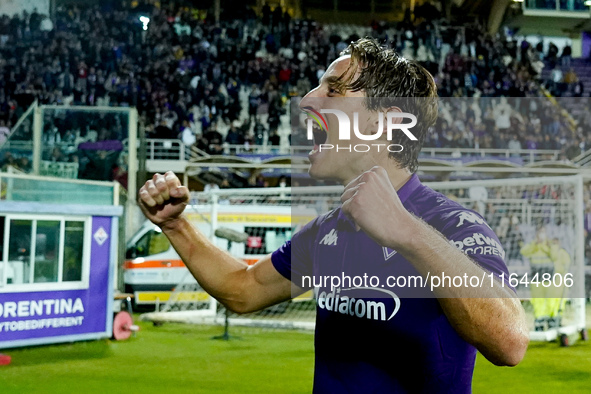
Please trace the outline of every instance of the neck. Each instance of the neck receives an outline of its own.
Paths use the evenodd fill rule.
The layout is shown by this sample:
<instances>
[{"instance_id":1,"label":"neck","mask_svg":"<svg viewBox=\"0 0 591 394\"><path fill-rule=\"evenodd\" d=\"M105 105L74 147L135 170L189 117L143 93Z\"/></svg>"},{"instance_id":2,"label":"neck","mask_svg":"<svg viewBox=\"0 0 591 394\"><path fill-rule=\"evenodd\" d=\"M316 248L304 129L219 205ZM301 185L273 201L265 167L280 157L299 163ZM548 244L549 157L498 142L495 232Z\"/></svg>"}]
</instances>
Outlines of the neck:
<instances>
[{"instance_id":1,"label":"neck","mask_svg":"<svg viewBox=\"0 0 591 394\"><path fill-rule=\"evenodd\" d=\"M391 183L397 192L413 175L407 168L398 168L393 162L392 164L388 163L389 165L384 166L388 173L389 178ZM361 171L354 176L352 176L341 182L345 186L358 176L363 172L370 169L368 169Z\"/></svg>"},{"instance_id":2,"label":"neck","mask_svg":"<svg viewBox=\"0 0 591 394\"><path fill-rule=\"evenodd\" d=\"M389 178L396 191L397 191L405 184L409 181L413 174L410 172L405 168L403 169L397 169L397 171L395 171L389 172Z\"/></svg>"}]
</instances>

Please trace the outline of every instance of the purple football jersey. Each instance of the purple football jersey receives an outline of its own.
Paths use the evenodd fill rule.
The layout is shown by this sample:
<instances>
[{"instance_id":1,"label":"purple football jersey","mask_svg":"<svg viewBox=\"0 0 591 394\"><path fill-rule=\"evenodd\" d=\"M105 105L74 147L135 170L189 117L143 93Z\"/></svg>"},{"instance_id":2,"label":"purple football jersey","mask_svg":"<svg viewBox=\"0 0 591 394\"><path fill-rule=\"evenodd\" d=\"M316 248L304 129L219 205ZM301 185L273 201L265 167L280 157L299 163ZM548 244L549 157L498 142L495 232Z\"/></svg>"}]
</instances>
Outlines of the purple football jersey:
<instances>
[{"instance_id":1,"label":"purple football jersey","mask_svg":"<svg viewBox=\"0 0 591 394\"><path fill-rule=\"evenodd\" d=\"M314 289L316 298L315 365L314 391L320 393L362 392L367 393L399 392L458 393L470 392L476 353L476 349L461 338L453 328L429 289L411 285L405 288L387 287L386 278L416 277L420 274L405 258L394 250L379 245L362 231L356 231L353 223L338 208L309 223L280 248L272 254L272 263L279 273L301 287ZM398 192L399 198L407 210L422 219L444 235L452 245L460 249L486 271L507 276L503 249L497 237L481 216L422 184L414 174ZM318 278L340 276L343 281L337 289L326 283L305 282L304 277ZM349 283L346 278L363 276L379 278L380 285L365 286L361 283Z\"/></svg>"}]
</instances>

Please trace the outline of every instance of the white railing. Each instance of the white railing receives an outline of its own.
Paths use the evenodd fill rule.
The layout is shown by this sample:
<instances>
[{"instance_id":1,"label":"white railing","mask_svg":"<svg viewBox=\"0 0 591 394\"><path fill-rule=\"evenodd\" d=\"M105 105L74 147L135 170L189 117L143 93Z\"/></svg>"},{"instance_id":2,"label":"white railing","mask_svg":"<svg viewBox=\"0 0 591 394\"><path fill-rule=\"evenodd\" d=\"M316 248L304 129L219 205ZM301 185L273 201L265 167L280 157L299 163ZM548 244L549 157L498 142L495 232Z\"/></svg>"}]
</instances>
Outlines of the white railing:
<instances>
[{"instance_id":1,"label":"white railing","mask_svg":"<svg viewBox=\"0 0 591 394\"><path fill-rule=\"evenodd\" d=\"M223 144L224 154L228 155L235 154L268 154L289 155L290 153L289 147L285 147L274 145L259 145L241 144L237 145L231 144ZM306 151L308 151L312 148L308 147Z\"/></svg>"},{"instance_id":2,"label":"white railing","mask_svg":"<svg viewBox=\"0 0 591 394\"><path fill-rule=\"evenodd\" d=\"M535 163L533 162L552 160L556 161L559 159L560 151L556 150L528 149L510 150L512 149L486 149L464 148L460 149L456 148L434 148L424 147L421 151L420 157L447 158L451 159L465 157L475 157L499 159L521 158L524 164Z\"/></svg>"},{"instance_id":3,"label":"white railing","mask_svg":"<svg viewBox=\"0 0 591 394\"><path fill-rule=\"evenodd\" d=\"M421 152L420 158L458 159L467 157L487 159L501 159L520 158L526 164L543 161L558 161L560 156L560 150L544 150L538 149L534 150L524 149L515 150L505 149L443 148L436 148L424 147ZM188 161L192 158L207 155L192 147L186 146L180 139L146 139L146 160L177 160ZM289 155L305 156L313 148L310 146L286 146L264 145L247 145L243 144L237 145L223 144L223 153L227 155L244 154L266 154ZM127 140L124 140L124 149L128 148Z\"/></svg>"},{"instance_id":4,"label":"white railing","mask_svg":"<svg viewBox=\"0 0 591 394\"><path fill-rule=\"evenodd\" d=\"M189 161L192 155L190 146L186 146L180 139L146 139L146 160L184 160ZM124 151L128 151L129 147L128 141L126 138L123 142Z\"/></svg>"},{"instance_id":5,"label":"white railing","mask_svg":"<svg viewBox=\"0 0 591 394\"><path fill-rule=\"evenodd\" d=\"M424 147L421 151L420 158L424 158L428 157L446 159L456 159L470 157L477 157L491 159L498 159L521 158L525 164L542 161L553 160L559 160L560 150L535 150L521 149L517 150L503 149L486 149L464 148L436 148ZM310 151L311 147L307 146L292 146L290 151L294 154L305 154Z\"/></svg>"},{"instance_id":6,"label":"white railing","mask_svg":"<svg viewBox=\"0 0 591 394\"><path fill-rule=\"evenodd\" d=\"M526 164L543 161L558 161L560 156L560 150L530 150L526 149L514 150L507 149L441 148L434 148L424 147L421 152L420 158L458 159L467 157L487 159L501 159L520 158ZM146 160L163 160L188 161L192 158L202 156L208 156L194 147L187 146L179 139L146 139ZM223 153L227 155L246 154L266 154L305 156L313 147L307 146L286 146L264 145L237 145L223 144ZM28 141L8 141L3 148L14 149L32 149L32 143ZM128 140L123 140L124 149L128 150Z\"/></svg>"},{"instance_id":7,"label":"white railing","mask_svg":"<svg viewBox=\"0 0 591 394\"><path fill-rule=\"evenodd\" d=\"M522 1L522 6L524 11L526 15L532 14L532 11L543 12L554 12L552 15L563 16L559 14L556 14L556 12L563 12L584 13L588 14L589 12L588 8L585 4L585 0L579 0L564 2L559 1L561 0L555 0L552 5L547 2L541 6L533 0Z\"/></svg>"},{"instance_id":8,"label":"white railing","mask_svg":"<svg viewBox=\"0 0 591 394\"><path fill-rule=\"evenodd\" d=\"M28 127L31 129L23 133L26 134L30 134L32 139L33 122L32 118L29 124L25 123L25 120L30 117L33 112L38 106L38 102L36 99L30 106L19 118L16 124L13 125L9 135L2 147L3 148L7 147L10 142L24 142L26 141L18 140L13 141L11 140L22 136L18 135L21 133L21 127ZM32 141L30 141L31 147L30 149L32 150Z\"/></svg>"},{"instance_id":9,"label":"white railing","mask_svg":"<svg viewBox=\"0 0 591 394\"><path fill-rule=\"evenodd\" d=\"M580 155L572 159L573 162L578 165L583 166L589 165L590 162L591 164L591 149L588 149L580 154Z\"/></svg>"},{"instance_id":10,"label":"white railing","mask_svg":"<svg viewBox=\"0 0 591 394\"><path fill-rule=\"evenodd\" d=\"M165 139L146 139L146 159L151 160L190 160L190 151L188 155L184 144L181 140Z\"/></svg>"},{"instance_id":11,"label":"white railing","mask_svg":"<svg viewBox=\"0 0 591 394\"><path fill-rule=\"evenodd\" d=\"M33 145L32 141L13 141L9 139L3 144L1 148L3 149L10 150L14 150L31 151L32 153Z\"/></svg>"}]
</instances>

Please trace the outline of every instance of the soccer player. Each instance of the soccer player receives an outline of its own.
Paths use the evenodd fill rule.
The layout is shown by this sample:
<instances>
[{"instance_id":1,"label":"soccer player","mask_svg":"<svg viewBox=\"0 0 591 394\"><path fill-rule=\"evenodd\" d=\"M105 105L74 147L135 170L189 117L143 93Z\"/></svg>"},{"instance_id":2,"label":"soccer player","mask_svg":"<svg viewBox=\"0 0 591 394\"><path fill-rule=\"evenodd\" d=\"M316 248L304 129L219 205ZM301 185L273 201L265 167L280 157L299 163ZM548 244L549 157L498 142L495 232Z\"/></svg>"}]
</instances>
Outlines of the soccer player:
<instances>
[{"instance_id":1,"label":"soccer player","mask_svg":"<svg viewBox=\"0 0 591 394\"><path fill-rule=\"evenodd\" d=\"M531 276L541 283L533 283L530 288L531 294L531 303L533 307L535 321L534 326L535 331L542 331L549 329L560 327L561 317L561 313L564 309L566 301L564 297L565 291L565 286L555 286L554 282L546 286L542 282L544 275L552 277L555 273L563 276L568 273L568 269L570 265L570 256L566 250L561 247L559 239L555 238L550 241L547 237L545 226L537 231L535 239L531 242L522 246L519 253L530 260Z\"/></svg>"},{"instance_id":2,"label":"soccer player","mask_svg":"<svg viewBox=\"0 0 591 394\"><path fill-rule=\"evenodd\" d=\"M388 142L386 132L381 138L383 143L400 143L405 149L397 153L374 149L365 153L321 149L318 143L310 155L310 176L319 179L338 179L345 187L341 207L313 220L274 253L250 267L216 247L188 221L182 213L188 201L188 191L173 173L157 174L140 189L139 203L145 215L163 231L203 288L228 308L239 313L252 312L288 299L314 286L317 298L314 390L319 393L368 392L469 392L477 350L495 365L514 366L522 360L529 341L523 309L513 290L497 277L508 273L503 258L504 252L495 234L480 216L421 184L416 174L421 144L437 113L436 87L432 77L425 69L368 39L362 39L351 44L344 54L330 65L320 82L302 101L301 109L313 113L339 102L344 112L358 111L358 130L347 143L368 143L358 135L375 134L381 113L406 110L395 106L385 108L377 98L409 97L418 116L417 126L411 129L417 141L410 141L404 133L398 131ZM450 285L434 288L434 296L415 297L410 289L396 289L391 283L359 289L349 285L334 288L329 284L312 286L304 283L304 277L358 275L379 273L382 282L388 277L441 278L445 276L487 278L476 291L471 287ZM327 116L326 144L339 145L335 117ZM420 288L416 294L426 295Z\"/></svg>"}]
</instances>

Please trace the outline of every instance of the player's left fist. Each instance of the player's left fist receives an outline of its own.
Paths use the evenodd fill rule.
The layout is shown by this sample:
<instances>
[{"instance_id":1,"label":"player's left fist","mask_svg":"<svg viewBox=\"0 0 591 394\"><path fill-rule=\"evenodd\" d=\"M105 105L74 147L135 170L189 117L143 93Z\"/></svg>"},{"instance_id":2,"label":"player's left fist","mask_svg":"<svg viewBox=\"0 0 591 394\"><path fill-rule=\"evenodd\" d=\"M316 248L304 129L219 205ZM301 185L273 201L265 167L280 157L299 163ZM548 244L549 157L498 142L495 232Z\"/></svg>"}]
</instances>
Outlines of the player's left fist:
<instances>
[{"instance_id":1,"label":"player's left fist","mask_svg":"<svg viewBox=\"0 0 591 394\"><path fill-rule=\"evenodd\" d=\"M356 224L358 228L362 230L380 245L396 249L398 245L405 243L408 236L408 226L412 224L415 219L404 207L384 168L377 166L363 173L346 185L345 189L341 197L342 209Z\"/></svg>"}]
</instances>

